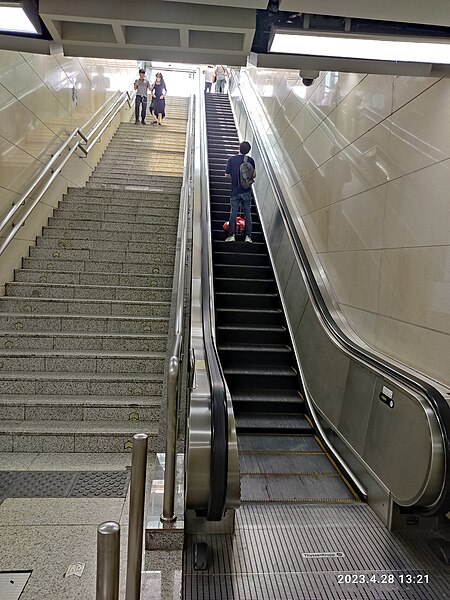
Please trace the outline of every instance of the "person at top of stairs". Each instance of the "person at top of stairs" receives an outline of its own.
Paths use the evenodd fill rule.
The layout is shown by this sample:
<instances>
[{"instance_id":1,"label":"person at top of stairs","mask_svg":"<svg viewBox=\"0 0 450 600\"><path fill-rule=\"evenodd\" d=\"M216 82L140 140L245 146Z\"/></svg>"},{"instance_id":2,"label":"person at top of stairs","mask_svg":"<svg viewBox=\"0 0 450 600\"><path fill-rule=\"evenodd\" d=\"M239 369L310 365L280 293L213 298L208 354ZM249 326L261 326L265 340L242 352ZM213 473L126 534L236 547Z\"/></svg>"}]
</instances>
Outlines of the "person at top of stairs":
<instances>
[{"instance_id":1,"label":"person at top of stairs","mask_svg":"<svg viewBox=\"0 0 450 600\"><path fill-rule=\"evenodd\" d=\"M165 116L165 97L167 93L167 89L162 73L158 72L156 75L155 83L152 85L153 95L151 106L153 112L154 120L151 124L157 124L162 125L162 120Z\"/></svg>"},{"instance_id":2,"label":"person at top of stairs","mask_svg":"<svg viewBox=\"0 0 450 600\"><path fill-rule=\"evenodd\" d=\"M231 179L231 190L230 199L231 209L229 221L229 235L226 239L227 242L235 241L236 219L239 208L242 205L245 221L245 242L252 243L252 227L251 210L252 192L250 187L242 187L243 183L242 180L241 167L243 163L247 163L253 167L252 179L254 180L256 176L255 163L252 157L247 156L251 148L250 142L245 141L240 143L239 154L231 156L228 160L225 173L225 177Z\"/></svg>"},{"instance_id":3,"label":"person at top of stairs","mask_svg":"<svg viewBox=\"0 0 450 600\"><path fill-rule=\"evenodd\" d=\"M135 80L134 85L134 89L136 90L135 107L135 124L139 124L139 118L140 106L141 108L141 114L142 124L145 125L146 123L145 121L147 105L147 91L153 89L149 81L145 76L145 69L139 69L139 78Z\"/></svg>"}]
</instances>

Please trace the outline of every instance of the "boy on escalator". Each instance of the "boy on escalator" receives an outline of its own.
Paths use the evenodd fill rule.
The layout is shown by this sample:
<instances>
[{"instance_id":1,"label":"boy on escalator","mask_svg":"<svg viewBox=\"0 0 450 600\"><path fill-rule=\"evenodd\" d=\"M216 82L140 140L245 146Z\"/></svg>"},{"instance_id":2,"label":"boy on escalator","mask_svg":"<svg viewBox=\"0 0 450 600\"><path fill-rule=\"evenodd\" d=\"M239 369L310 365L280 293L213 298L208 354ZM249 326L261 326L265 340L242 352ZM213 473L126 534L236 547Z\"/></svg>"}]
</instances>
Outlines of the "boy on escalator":
<instances>
[{"instance_id":1,"label":"boy on escalator","mask_svg":"<svg viewBox=\"0 0 450 600\"><path fill-rule=\"evenodd\" d=\"M250 142L245 141L240 144L239 150L239 154L231 156L228 160L225 175L227 178L231 179L231 190L230 199L231 209L229 221L228 236L225 241L230 242L235 242L236 218L240 205L244 213L245 223L245 242L252 243L252 226L251 211L252 193L251 186L253 185L256 175L254 159L247 155L251 148Z\"/></svg>"}]
</instances>

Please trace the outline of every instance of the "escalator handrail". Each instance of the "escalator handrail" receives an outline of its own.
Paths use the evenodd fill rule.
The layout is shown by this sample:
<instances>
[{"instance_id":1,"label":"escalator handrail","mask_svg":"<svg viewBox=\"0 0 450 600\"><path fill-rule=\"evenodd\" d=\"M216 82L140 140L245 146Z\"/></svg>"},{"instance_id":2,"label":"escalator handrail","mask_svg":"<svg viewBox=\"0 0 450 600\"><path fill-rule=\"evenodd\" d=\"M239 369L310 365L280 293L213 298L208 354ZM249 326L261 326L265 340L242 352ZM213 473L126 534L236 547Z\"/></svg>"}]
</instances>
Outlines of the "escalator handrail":
<instances>
[{"instance_id":1,"label":"escalator handrail","mask_svg":"<svg viewBox=\"0 0 450 600\"><path fill-rule=\"evenodd\" d=\"M210 471L210 486L207 511L207 520L216 521L221 519L224 513L226 501L228 474L228 420L226 387L225 380L218 354L215 336L215 319L213 285L209 179L205 97L201 89L199 77L199 96L201 125L200 130L201 163L204 167L201 176L201 288L202 317L206 363L210 382L211 404L211 448Z\"/></svg>"},{"instance_id":2,"label":"escalator handrail","mask_svg":"<svg viewBox=\"0 0 450 600\"><path fill-rule=\"evenodd\" d=\"M278 205L287 226L306 280L309 288L310 296L322 318L323 322L330 336L352 356L418 392L427 399L438 421L442 435L445 451L445 469L448 470L450 463L450 410L447 402L443 395L431 383L411 374L390 362L388 357L382 358L359 345L344 333L333 317L325 301L310 264L291 215L273 167L247 104L245 94L241 93L242 103L244 107L262 158L264 163L264 168L274 189ZM443 484L439 498L431 507L420 507L421 513L425 515L446 514L450 509L450 477L443 477ZM240 80L232 70L232 77L236 85L240 88Z\"/></svg>"}]
</instances>

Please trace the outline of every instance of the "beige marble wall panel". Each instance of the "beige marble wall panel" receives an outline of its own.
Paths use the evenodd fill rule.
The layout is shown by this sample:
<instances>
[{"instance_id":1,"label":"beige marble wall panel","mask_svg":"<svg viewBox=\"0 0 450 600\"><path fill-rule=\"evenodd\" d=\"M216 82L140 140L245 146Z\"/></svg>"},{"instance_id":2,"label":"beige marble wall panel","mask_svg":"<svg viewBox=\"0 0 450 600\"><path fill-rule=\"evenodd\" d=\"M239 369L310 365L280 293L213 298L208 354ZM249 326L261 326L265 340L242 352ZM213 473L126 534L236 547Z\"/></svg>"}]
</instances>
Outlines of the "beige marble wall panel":
<instances>
[{"instance_id":1,"label":"beige marble wall panel","mask_svg":"<svg viewBox=\"0 0 450 600\"><path fill-rule=\"evenodd\" d=\"M340 305L349 324L359 336L369 344L374 347L376 346L376 337L378 316L376 314L353 307L345 305Z\"/></svg>"},{"instance_id":2,"label":"beige marble wall panel","mask_svg":"<svg viewBox=\"0 0 450 600\"><path fill-rule=\"evenodd\" d=\"M20 195L17 193L3 187L0 187L0 221L4 218L12 207L15 202L19 199Z\"/></svg>"},{"instance_id":3,"label":"beige marble wall panel","mask_svg":"<svg viewBox=\"0 0 450 600\"><path fill-rule=\"evenodd\" d=\"M436 247L384 249L382 255L382 264L379 297L379 313L385 316L450 334L450 246L439 246Z\"/></svg>"},{"instance_id":4,"label":"beige marble wall panel","mask_svg":"<svg viewBox=\"0 0 450 600\"><path fill-rule=\"evenodd\" d=\"M450 335L378 315L377 318L376 347L387 354L396 358L408 366L425 373L445 385L450 386L450 371L449 367L450 345Z\"/></svg>"},{"instance_id":5,"label":"beige marble wall panel","mask_svg":"<svg viewBox=\"0 0 450 600\"><path fill-rule=\"evenodd\" d=\"M386 164L389 160L388 152L390 140L389 122L385 120L362 136L351 145L335 155L332 161L332 175L333 183L331 187L331 201L335 202L366 191L387 182L388 177Z\"/></svg>"},{"instance_id":6,"label":"beige marble wall panel","mask_svg":"<svg viewBox=\"0 0 450 600\"><path fill-rule=\"evenodd\" d=\"M393 111L395 111L426 90L437 83L440 79L429 77L416 77L399 76L394 77L393 86Z\"/></svg>"},{"instance_id":7,"label":"beige marble wall panel","mask_svg":"<svg viewBox=\"0 0 450 600\"><path fill-rule=\"evenodd\" d=\"M393 84L393 76L377 75L368 75L355 86L338 105L335 111L329 117L336 130L336 142L339 149L344 148L362 136L391 114L392 110Z\"/></svg>"},{"instance_id":8,"label":"beige marble wall panel","mask_svg":"<svg viewBox=\"0 0 450 600\"><path fill-rule=\"evenodd\" d=\"M292 187L293 196L301 214L306 214L319 209L331 203L332 162L332 158L313 171Z\"/></svg>"},{"instance_id":9,"label":"beige marble wall panel","mask_svg":"<svg viewBox=\"0 0 450 600\"><path fill-rule=\"evenodd\" d=\"M386 199L386 186L383 185L331 205L323 210L327 215L326 222L328 223L327 250L334 251L380 249L383 243L383 233Z\"/></svg>"},{"instance_id":10,"label":"beige marble wall panel","mask_svg":"<svg viewBox=\"0 0 450 600\"><path fill-rule=\"evenodd\" d=\"M21 53L8 51L9 50L0 50L0 78L12 71L19 66L24 63L24 59Z\"/></svg>"},{"instance_id":11,"label":"beige marble wall panel","mask_svg":"<svg viewBox=\"0 0 450 600\"><path fill-rule=\"evenodd\" d=\"M388 183L387 188L386 218L384 225L384 244L385 248L445 245L450 245L450 159L449 159L404 176Z\"/></svg>"},{"instance_id":12,"label":"beige marble wall panel","mask_svg":"<svg viewBox=\"0 0 450 600\"><path fill-rule=\"evenodd\" d=\"M31 178L43 167L42 163L7 140L0 137L0 185L12 191L19 193L23 192Z\"/></svg>"},{"instance_id":13,"label":"beige marble wall panel","mask_svg":"<svg viewBox=\"0 0 450 600\"><path fill-rule=\"evenodd\" d=\"M331 72L337 75L336 86L336 101L339 105L347 96L367 75L358 73L351 73Z\"/></svg>"},{"instance_id":14,"label":"beige marble wall panel","mask_svg":"<svg viewBox=\"0 0 450 600\"><path fill-rule=\"evenodd\" d=\"M398 177L450 157L450 79L443 79L430 87L425 93L420 94L394 113L391 118L391 135L389 153L393 160L389 166L391 179Z\"/></svg>"},{"instance_id":15,"label":"beige marble wall panel","mask_svg":"<svg viewBox=\"0 0 450 600\"><path fill-rule=\"evenodd\" d=\"M334 291L339 302L351 306L368 311L377 312L378 306L378 296L381 260L381 250L369 250L363 251L330 252L319 254Z\"/></svg>"}]
</instances>

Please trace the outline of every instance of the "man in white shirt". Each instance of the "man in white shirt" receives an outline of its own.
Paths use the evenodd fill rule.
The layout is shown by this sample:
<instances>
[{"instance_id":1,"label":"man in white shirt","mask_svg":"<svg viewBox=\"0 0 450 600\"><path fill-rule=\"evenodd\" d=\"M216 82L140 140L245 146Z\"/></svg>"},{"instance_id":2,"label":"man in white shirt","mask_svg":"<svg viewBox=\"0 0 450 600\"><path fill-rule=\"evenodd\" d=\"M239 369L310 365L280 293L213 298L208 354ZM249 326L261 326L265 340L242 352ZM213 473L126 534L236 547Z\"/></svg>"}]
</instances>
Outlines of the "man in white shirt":
<instances>
[{"instance_id":1,"label":"man in white shirt","mask_svg":"<svg viewBox=\"0 0 450 600\"><path fill-rule=\"evenodd\" d=\"M216 79L215 91L218 93L225 93L225 87L226 79L230 74L226 65L217 65L214 72Z\"/></svg>"},{"instance_id":2,"label":"man in white shirt","mask_svg":"<svg viewBox=\"0 0 450 600\"><path fill-rule=\"evenodd\" d=\"M147 93L149 89L152 89L151 84L145 76L145 69L139 69L139 79L135 80L134 85L136 91L135 106L135 123L138 124L139 122L139 110L141 106L141 114L142 124L145 125L146 123L145 121L147 105Z\"/></svg>"},{"instance_id":3,"label":"man in white shirt","mask_svg":"<svg viewBox=\"0 0 450 600\"><path fill-rule=\"evenodd\" d=\"M214 68L212 65L208 65L208 67L202 72L205 76L205 86L204 91L207 92L211 93L212 84L214 83L215 79Z\"/></svg>"}]
</instances>

